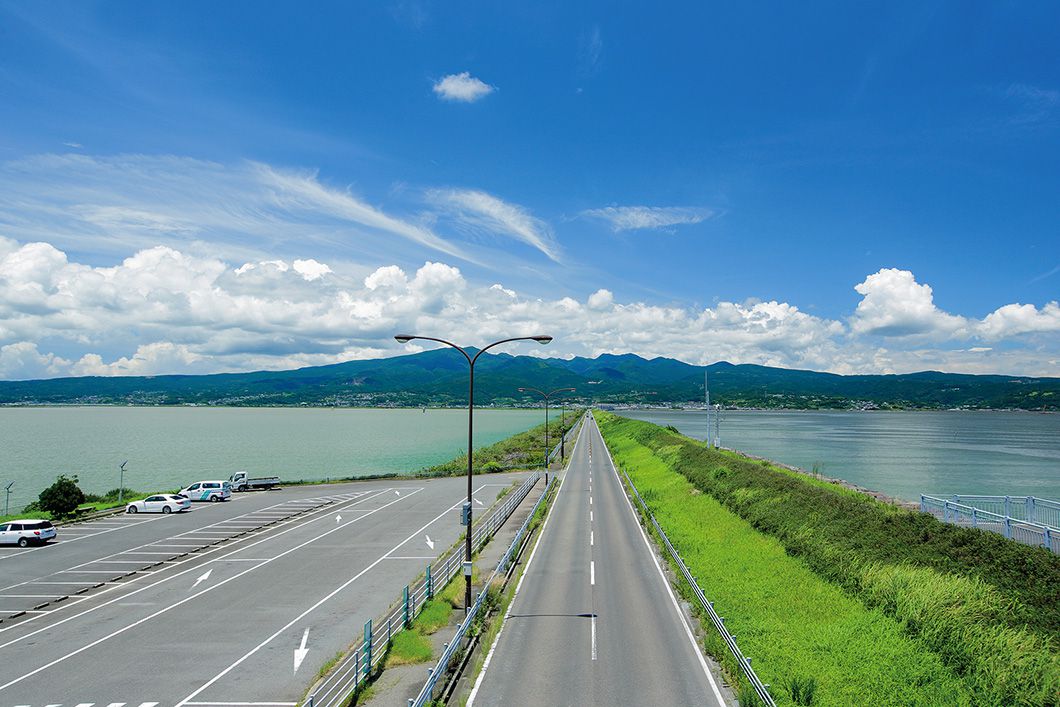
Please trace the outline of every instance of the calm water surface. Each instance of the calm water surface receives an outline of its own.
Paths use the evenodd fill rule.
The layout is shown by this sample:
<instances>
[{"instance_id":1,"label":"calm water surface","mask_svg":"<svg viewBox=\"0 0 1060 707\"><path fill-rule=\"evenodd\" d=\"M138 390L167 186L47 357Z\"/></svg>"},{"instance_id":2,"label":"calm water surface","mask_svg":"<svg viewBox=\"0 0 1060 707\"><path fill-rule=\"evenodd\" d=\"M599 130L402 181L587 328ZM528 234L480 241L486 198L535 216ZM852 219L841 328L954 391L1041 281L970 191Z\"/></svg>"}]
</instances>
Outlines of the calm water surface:
<instances>
[{"instance_id":1,"label":"calm water surface","mask_svg":"<svg viewBox=\"0 0 1060 707\"><path fill-rule=\"evenodd\" d=\"M467 413L459 410L245 408L67 407L59 408L0 408L0 514L4 503L3 487L13 480L11 503L12 510L32 501L59 473L78 474L83 490L100 493L119 486L118 464L127 459L125 486L146 491L173 488L204 478L227 478L233 471L246 470L253 475L278 475L286 479L318 479L388 473L408 473L448 459L466 450ZM542 410L484 410L475 415L475 445L485 446L544 422Z\"/></svg>"},{"instance_id":2,"label":"calm water surface","mask_svg":"<svg viewBox=\"0 0 1060 707\"><path fill-rule=\"evenodd\" d=\"M1060 415L1011 412L875 412L723 411L721 426L721 445L810 470L817 464L821 473L906 500L918 500L921 493L944 496L953 494L1030 495L1060 500ZM682 433L701 440L707 436L703 411L622 410L620 414L678 428Z\"/></svg>"}]
</instances>

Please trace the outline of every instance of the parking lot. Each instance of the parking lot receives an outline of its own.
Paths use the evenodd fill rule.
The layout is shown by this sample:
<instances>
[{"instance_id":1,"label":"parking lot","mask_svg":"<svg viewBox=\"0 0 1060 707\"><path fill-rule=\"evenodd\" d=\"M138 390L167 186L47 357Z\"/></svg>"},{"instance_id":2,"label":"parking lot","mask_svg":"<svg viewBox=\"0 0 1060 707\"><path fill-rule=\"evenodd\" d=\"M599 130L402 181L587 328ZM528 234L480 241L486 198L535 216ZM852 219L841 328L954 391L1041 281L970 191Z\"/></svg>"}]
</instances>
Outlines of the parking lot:
<instances>
[{"instance_id":1,"label":"parking lot","mask_svg":"<svg viewBox=\"0 0 1060 707\"><path fill-rule=\"evenodd\" d=\"M224 704L295 705L321 665L354 640L367 620L381 612L442 548L462 537L457 511L466 492L462 478L449 479L369 482L240 494L224 504L196 504L190 512L166 515L119 515L59 529L59 540L44 547L0 550L0 707L60 705L220 705ZM491 475L476 483L476 508L485 509L520 475ZM294 654L304 637L307 654L295 670Z\"/></svg>"}]
</instances>

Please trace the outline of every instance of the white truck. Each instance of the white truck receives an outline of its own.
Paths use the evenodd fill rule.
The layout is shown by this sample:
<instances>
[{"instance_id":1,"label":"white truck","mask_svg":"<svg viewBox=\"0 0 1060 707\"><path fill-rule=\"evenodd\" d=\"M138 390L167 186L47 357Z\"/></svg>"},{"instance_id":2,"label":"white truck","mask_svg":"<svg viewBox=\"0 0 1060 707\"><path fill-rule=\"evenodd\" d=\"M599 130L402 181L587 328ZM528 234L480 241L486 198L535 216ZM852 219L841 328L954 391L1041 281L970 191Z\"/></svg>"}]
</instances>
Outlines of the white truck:
<instances>
[{"instance_id":1,"label":"white truck","mask_svg":"<svg viewBox=\"0 0 1060 707\"><path fill-rule=\"evenodd\" d=\"M229 483L234 491L267 490L279 485L281 483L279 477L274 476L270 477L249 478L247 472L241 471L230 475Z\"/></svg>"}]
</instances>

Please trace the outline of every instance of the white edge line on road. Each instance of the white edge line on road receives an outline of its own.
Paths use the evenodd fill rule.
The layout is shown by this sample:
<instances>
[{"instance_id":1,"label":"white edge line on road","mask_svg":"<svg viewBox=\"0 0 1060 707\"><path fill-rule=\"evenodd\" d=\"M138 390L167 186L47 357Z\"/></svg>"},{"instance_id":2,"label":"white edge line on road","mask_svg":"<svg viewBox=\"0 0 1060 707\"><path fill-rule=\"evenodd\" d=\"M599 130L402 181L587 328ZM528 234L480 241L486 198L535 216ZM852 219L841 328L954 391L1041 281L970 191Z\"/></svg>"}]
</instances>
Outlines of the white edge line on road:
<instances>
[{"instance_id":1,"label":"white edge line on road","mask_svg":"<svg viewBox=\"0 0 1060 707\"><path fill-rule=\"evenodd\" d=\"M718 705L722 707L726 704L701 650L692 630L680 608L673 590L664 572L626 492L617 471L617 469L605 441L603 444L616 479L620 485L621 495L627 501L627 505L641 536L643 541L665 587L674 609L681 622L690 643L705 675L710 683ZM593 422L595 427L595 418Z\"/></svg>"},{"instance_id":2,"label":"white edge line on road","mask_svg":"<svg viewBox=\"0 0 1060 707\"><path fill-rule=\"evenodd\" d=\"M119 601L127 600L130 597L169 581L180 577L196 570L197 566L186 570L180 571L151 584L143 586L123 596L114 598L85 610L85 611L47 625L11 640L6 643L0 644L0 649L4 648L20 641L56 627L70 621L78 618ZM315 518L306 519L299 516L295 516L283 523L290 526L280 530L283 525L276 526L273 530L279 530L277 533L272 534L267 532L245 538L245 539L254 541L245 546L233 549L229 546L223 549L230 549L232 550L222 557L226 557L239 553L266 542L273 540L279 536L306 526L307 525L328 516L323 514ZM384 489L370 496L352 501L352 503L356 504L373 499L385 493L388 489ZM336 530L366 517L366 515L352 520L345 524L317 536L315 540L325 536ZM85 580L79 582L33 582L36 584L83 584ZM8 630L12 630L24 625L27 622L24 622L4 628L0 628L0 633ZM199 594L208 591L214 587L220 586L230 580L226 580L207 589L201 590ZM375 511L381 510L393 504L389 502ZM292 549L298 549L313 541L308 541ZM118 586L128 586L131 582L127 582L119 583ZM245 571L228 579L233 579L245 573ZM285 552L271 559L277 559L287 552ZM415 494L411 494L401 498L408 498ZM7 685L0 685L1 690ZM217 547L213 549L221 550L223 548ZM255 569L261 565L252 568L248 571ZM212 549L208 549L204 552L210 552ZM334 509L328 509L328 513ZM417 492L423 488L422 486Z\"/></svg>"},{"instance_id":3,"label":"white edge line on road","mask_svg":"<svg viewBox=\"0 0 1060 707\"><path fill-rule=\"evenodd\" d=\"M297 623L350 585L362 576L373 569L400 547L417 537L432 525L461 505L462 500L451 505L391 549L297 616L215 676L178 703L175 707L183 707L189 704L191 700L210 687L285 631ZM389 502L395 503L411 496L411 494Z\"/></svg>"},{"instance_id":4,"label":"white edge line on road","mask_svg":"<svg viewBox=\"0 0 1060 707\"><path fill-rule=\"evenodd\" d=\"M549 508L548 513L542 525L538 539L533 548L514 591L512 599L502 620L501 626L491 646L483 663L482 668L468 697L465 707L472 707L475 699L488 669L499 641L502 635L524 580L528 574L551 518L551 513L558 504L559 496L567 486L565 474L556 498ZM568 461L567 470L569 470L578 447L582 438L582 433L580 432Z\"/></svg>"}]
</instances>

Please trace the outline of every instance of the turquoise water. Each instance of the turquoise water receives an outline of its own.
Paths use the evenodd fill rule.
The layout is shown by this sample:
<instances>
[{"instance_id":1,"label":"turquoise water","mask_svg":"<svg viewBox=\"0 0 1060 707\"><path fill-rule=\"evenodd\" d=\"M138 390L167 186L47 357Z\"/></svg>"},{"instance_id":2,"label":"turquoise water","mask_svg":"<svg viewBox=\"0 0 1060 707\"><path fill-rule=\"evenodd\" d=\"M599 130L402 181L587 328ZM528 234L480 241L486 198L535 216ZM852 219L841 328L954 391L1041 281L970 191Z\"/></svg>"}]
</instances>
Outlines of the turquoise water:
<instances>
[{"instance_id":1,"label":"turquoise water","mask_svg":"<svg viewBox=\"0 0 1060 707\"><path fill-rule=\"evenodd\" d=\"M126 459L125 486L146 491L176 487L204 478L226 478L239 469L255 475L277 475L290 480L410 472L446 460L466 450L467 412L458 410L336 409L265 408L48 407L44 408L0 408L0 513L3 509L3 487L12 480L11 509L30 503L59 473L76 474L84 491L100 493L119 486L119 464ZM475 446L485 446L544 422L543 410L482 410L475 414Z\"/></svg>"},{"instance_id":2,"label":"turquoise water","mask_svg":"<svg viewBox=\"0 0 1060 707\"><path fill-rule=\"evenodd\" d=\"M931 412L763 411L723 411L721 426L721 445L809 470L817 465L822 474L903 499L918 501L920 494L948 496L954 494L1029 495L1060 500L1060 415L1042 413L946 411ZM701 440L707 436L703 411L617 411L624 415L678 428L682 433Z\"/></svg>"}]
</instances>

